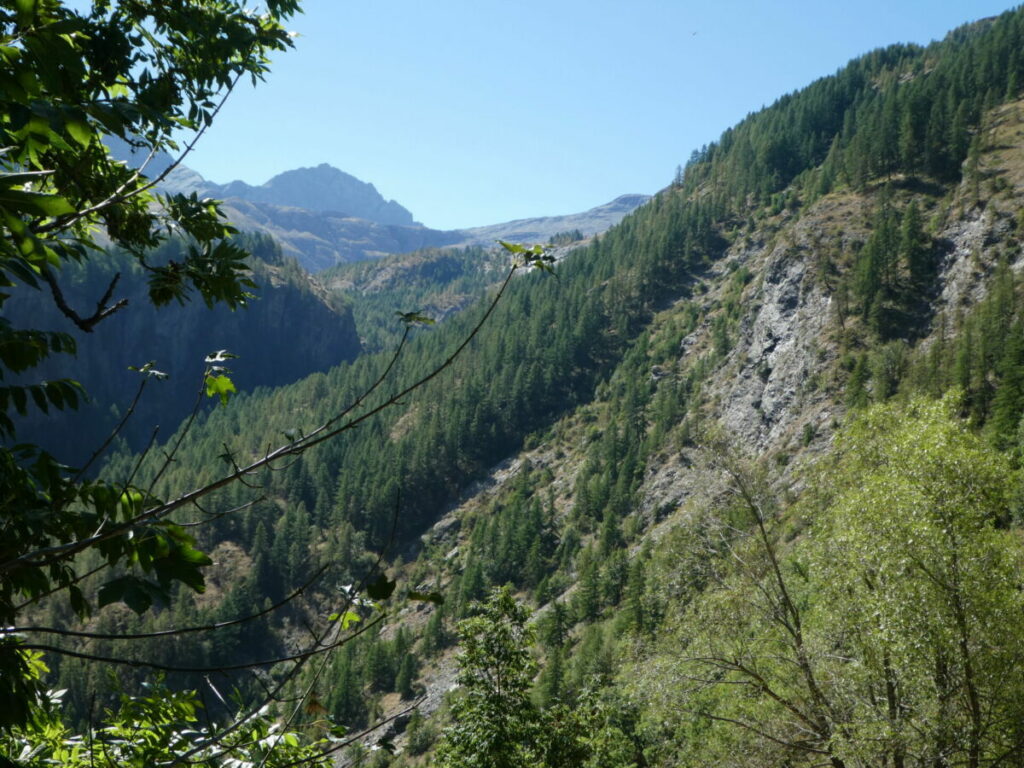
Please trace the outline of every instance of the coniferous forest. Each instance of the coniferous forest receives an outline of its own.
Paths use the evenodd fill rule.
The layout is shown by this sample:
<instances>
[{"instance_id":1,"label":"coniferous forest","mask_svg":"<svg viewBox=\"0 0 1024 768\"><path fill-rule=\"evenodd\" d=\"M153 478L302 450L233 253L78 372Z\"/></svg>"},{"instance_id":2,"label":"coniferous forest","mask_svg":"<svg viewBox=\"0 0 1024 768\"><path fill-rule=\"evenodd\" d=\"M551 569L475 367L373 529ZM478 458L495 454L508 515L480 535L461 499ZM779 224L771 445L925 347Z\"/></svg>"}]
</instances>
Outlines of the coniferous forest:
<instances>
[{"instance_id":1,"label":"coniferous forest","mask_svg":"<svg viewBox=\"0 0 1024 768\"><path fill-rule=\"evenodd\" d=\"M22 75L1 121L0 211L4 228L0 340L4 504L0 521L0 765L141 765L641 768L679 766L1024 767L1024 252L1024 8L961 27L930 46L897 45L871 52L748 117L693 154L669 185L616 226L593 237L567 232L549 243L429 250L306 273L265 235L235 232L189 197L108 202L127 174L76 121L112 135L136 132L136 112L101 105L49 71L52 52L110 77L136 61L101 61L84 40L118 33L109 18L18 6L0 17L7 66ZM195 122L219 73L179 63L174 75L197 84L174 104L141 84L136 101ZM282 27L296 4L280 2L262 30L241 25L225 4L223 19L239 52L286 48ZM47 98L66 107L46 131L15 118ZM64 305L94 304L118 273L121 285L68 332ZM147 216L177 216L180 237L153 243ZM76 217L94 209L111 242L94 242ZM276 331L287 321L307 328L303 345ZM240 71L262 74L265 60L238 55ZM136 316L114 314L112 297L125 294ZM167 28L188 37L188 22L168 10ZM67 181L87 157L92 185ZM147 25L146 2L120 20ZM133 361L103 359L113 349L127 349ZM194 38L196 61L212 53Z\"/></svg>"}]
</instances>

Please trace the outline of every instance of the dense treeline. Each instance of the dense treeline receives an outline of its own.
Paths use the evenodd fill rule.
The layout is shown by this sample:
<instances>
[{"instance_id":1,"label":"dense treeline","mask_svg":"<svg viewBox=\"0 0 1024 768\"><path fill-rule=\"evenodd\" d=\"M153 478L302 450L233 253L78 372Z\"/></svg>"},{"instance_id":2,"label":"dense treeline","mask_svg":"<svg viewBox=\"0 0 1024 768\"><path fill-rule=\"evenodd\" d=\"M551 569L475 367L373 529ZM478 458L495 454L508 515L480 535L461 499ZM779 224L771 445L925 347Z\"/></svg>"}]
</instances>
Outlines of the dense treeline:
<instances>
[{"instance_id":1,"label":"dense treeline","mask_svg":"<svg viewBox=\"0 0 1024 768\"><path fill-rule=\"evenodd\" d=\"M1024 75L1024 16L1019 10L1007 12L996 19L965 26L930 46L894 45L857 58L835 74L783 98L725 132L719 140L694 153L685 170L682 188L691 193L702 189L744 210L749 203L789 203L791 198L813 199L842 185L859 188L872 179L897 174L921 174L945 181L959 179L962 164L974 147L972 133L986 111L1018 95Z\"/></svg>"}]
</instances>

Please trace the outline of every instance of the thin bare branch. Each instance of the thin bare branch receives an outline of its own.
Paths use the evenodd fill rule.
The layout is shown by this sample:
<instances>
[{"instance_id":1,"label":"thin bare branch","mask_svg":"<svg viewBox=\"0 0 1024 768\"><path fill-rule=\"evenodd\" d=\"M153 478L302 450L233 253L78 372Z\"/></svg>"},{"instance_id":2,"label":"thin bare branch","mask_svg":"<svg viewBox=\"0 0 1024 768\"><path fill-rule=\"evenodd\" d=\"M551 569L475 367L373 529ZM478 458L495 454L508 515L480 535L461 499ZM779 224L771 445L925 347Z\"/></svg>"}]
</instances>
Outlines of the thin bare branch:
<instances>
[{"instance_id":1,"label":"thin bare branch","mask_svg":"<svg viewBox=\"0 0 1024 768\"><path fill-rule=\"evenodd\" d=\"M103 455L109 446L125 426L134 413L150 377L144 377L140 383L136 393L124 415L108 436L72 478L71 483L76 483L80 480L99 457Z\"/></svg>"},{"instance_id":2,"label":"thin bare branch","mask_svg":"<svg viewBox=\"0 0 1024 768\"><path fill-rule=\"evenodd\" d=\"M98 323L109 317L128 305L128 299L121 299L108 307L107 304L120 277L120 273L116 274L107 290L97 304L95 312L88 317L82 317L68 304L56 279L48 268L43 268L39 273L49 287L55 303L59 310L75 324L78 328L87 333L92 332Z\"/></svg>"},{"instance_id":3,"label":"thin bare branch","mask_svg":"<svg viewBox=\"0 0 1024 768\"><path fill-rule=\"evenodd\" d=\"M144 633L104 633L58 629L53 627L36 626L14 627L0 631L0 635L9 634L51 634L66 637L111 640L139 640L173 636L201 632L208 632L239 625L268 615L293 601L303 594L333 565L328 563L317 569L309 579L284 598L256 613L230 620L195 626L170 629ZM102 569L103 565L93 571Z\"/></svg>"},{"instance_id":4,"label":"thin bare branch","mask_svg":"<svg viewBox=\"0 0 1024 768\"><path fill-rule=\"evenodd\" d=\"M343 638L324 646L315 647L293 654L252 662L212 667L194 667L170 665L144 660L105 656L72 650L45 644L31 643L19 644L18 649L35 650L92 661L130 667L154 669L158 671L205 674L245 670L273 666L280 663L305 659L327 652L348 642L375 627L383 620L384 613Z\"/></svg>"}]
</instances>

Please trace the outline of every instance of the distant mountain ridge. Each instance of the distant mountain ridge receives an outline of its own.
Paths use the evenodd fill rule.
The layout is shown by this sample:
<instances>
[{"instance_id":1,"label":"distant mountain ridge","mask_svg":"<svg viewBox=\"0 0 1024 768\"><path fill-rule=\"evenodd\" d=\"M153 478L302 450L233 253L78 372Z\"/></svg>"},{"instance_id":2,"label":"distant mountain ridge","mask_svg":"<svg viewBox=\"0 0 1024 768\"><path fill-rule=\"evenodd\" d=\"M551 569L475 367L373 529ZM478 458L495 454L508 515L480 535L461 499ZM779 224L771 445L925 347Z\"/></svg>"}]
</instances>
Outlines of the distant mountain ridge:
<instances>
[{"instance_id":1,"label":"distant mountain ridge","mask_svg":"<svg viewBox=\"0 0 1024 768\"><path fill-rule=\"evenodd\" d=\"M326 163L313 167L299 168L278 174L260 186L237 180L221 185L204 179L201 174L184 165L175 166L157 188L166 193L198 194L223 200L225 214L239 230L267 233L280 243L284 255L295 258L307 271L318 272L340 264L376 259L393 254L407 253L425 248L491 246L499 239L528 243L545 243L557 234L577 230L585 238L605 231L651 198L647 195L627 194L583 212L557 216L537 217L456 230L436 230L415 221L411 212L393 200L386 200L371 183L365 182ZM145 159L124 142L113 137L107 141L115 157L135 166ZM164 152L152 158L145 171L154 178L171 166L173 159Z\"/></svg>"},{"instance_id":2,"label":"distant mountain ridge","mask_svg":"<svg viewBox=\"0 0 1024 768\"><path fill-rule=\"evenodd\" d=\"M577 230L586 237L605 231L651 198L647 194L624 194L609 202L579 213L523 219L497 224L459 230L467 237L458 245L488 245L499 239L530 243L543 242L560 233Z\"/></svg>"},{"instance_id":3,"label":"distant mountain ridge","mask_svg":"<svg viewBox=\"0 0 1024 768\"><path fill-rule=\"evenodd\" d=\"M223 199L227 215L241 230L266 232L279 241L285 254L295 258L308 270L315 273L339 264L376 259L384 256L437 247L491 246L499 239L542 244L558 233L577 230L586 238L606 230L651 198L647 195L628 194L586 211L564 215L531 218L457 230L436 230L414 221L411 213L394 201L385 201L373 186L325 163L312 168L300 168L280 174L263 185L253 187L240 180L221 185L204 182L195 188L202 194ZM173 182L194 182L193 172L179 167L171 174Z\"/></svg>"},{"instance_id":4,"label":"distant mountain ridge","mask_svg":"<svg viewBox=\"0 0 1024 768\"><path fill-rule=\"evenodd\" d=\"M438 247L457 243L460 239L459 233L439 231L419 225L412 226L390 225L329 211L316 211L299 207L290 207L226 197L223 206L226 216L240 231L257 231L271 235L281 246L284 255L294 258L309 272L318 272L338 264L377 259L386 255L408 252L428 247Z\"/></svg>"},{"instance_id":5,"label":"distant mountain ridge","mask_svg":"<svg viewBox=\"0 0 1024 768\"><path fill-rule=\"evenodd\" d=\"M242 231L260 231L271 235L281 244L284 254L295 258L310 272L318 272L339 264L377 259L387 255L407 253L425 248L446 247L493 246L498 239L529 243L545 243L556 234L577 230L585 237L604 232L649 199L647 195L623 195L610 202L581 213L519 220L460 230L437 230L418 224L407 226L380 223L335 212L246 200L224 194L208 192L225 200L224 209L229 219Z\"/></svg>"},{"instance_id":6,"label":"distant mountain ridge","mask_svg":"<svg viewBox=\"0 0 1024 768\"><path fill-rule=\"evenodd\" d=\"M347 218L359 218L385 225L418 226L410 212L394 200L386 200L376 189L372 183L364 182L351 175L325 163L315 166L295 169L278 174L262 185L254 186L239 180L220 185L207 182L201 189L207 195L224 199L233 198L285 207L303 208L311 211L341 213Z\"/></svg>"}]
</instances>

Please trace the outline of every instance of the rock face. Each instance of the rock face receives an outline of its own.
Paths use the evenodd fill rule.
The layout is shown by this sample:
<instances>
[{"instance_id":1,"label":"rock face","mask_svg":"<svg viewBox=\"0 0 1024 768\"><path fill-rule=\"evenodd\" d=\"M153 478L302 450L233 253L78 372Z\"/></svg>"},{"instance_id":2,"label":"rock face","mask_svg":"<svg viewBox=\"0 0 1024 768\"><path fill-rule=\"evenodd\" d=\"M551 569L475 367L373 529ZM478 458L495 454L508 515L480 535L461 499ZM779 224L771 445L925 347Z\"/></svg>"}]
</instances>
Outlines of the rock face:
<instances>
[{"instance_id":1,"label":"rock face","mask_svg":"<svg viewBox=\"0 0 1024 768\"><path fill-rule=\"evenodd\" d=\"M738 249L734 258L763 277L748 295L749 312L742 317L728 376L721 377L716 393L721 397L721 423L734 437L759 452L782 445L799 425L809 421L814 428L819 417L816 407L827 400L825 393L814 387L817 375L835 360L836 352L825 339L835 321L830 291L814 274L814 241L822 227L821 221L839 206L829 199L806 213L802 219L788 225L789 236L768 245L755 245L748 249ZM862 215L861 205L848 204L840 214L851 221Z\"/></svg>"},{"instance_id":2,"label":"rock face","mask_svg":"<svg viewBox=\"0 0 1024 768\"><path fill-rule=\"evenodd\" d=\"M224 185L208 184L202 189L206 195L222 198L236 198L258 203L267 203L277 206L338 214L346 218L357 218L385 225L414 226L412 213L393 200L385 200L371 183L364 182L323 162L314 168L301 168L281 173L260 186L253 186L241 181L234 181Z\"/></svg>"}]
</instances>

